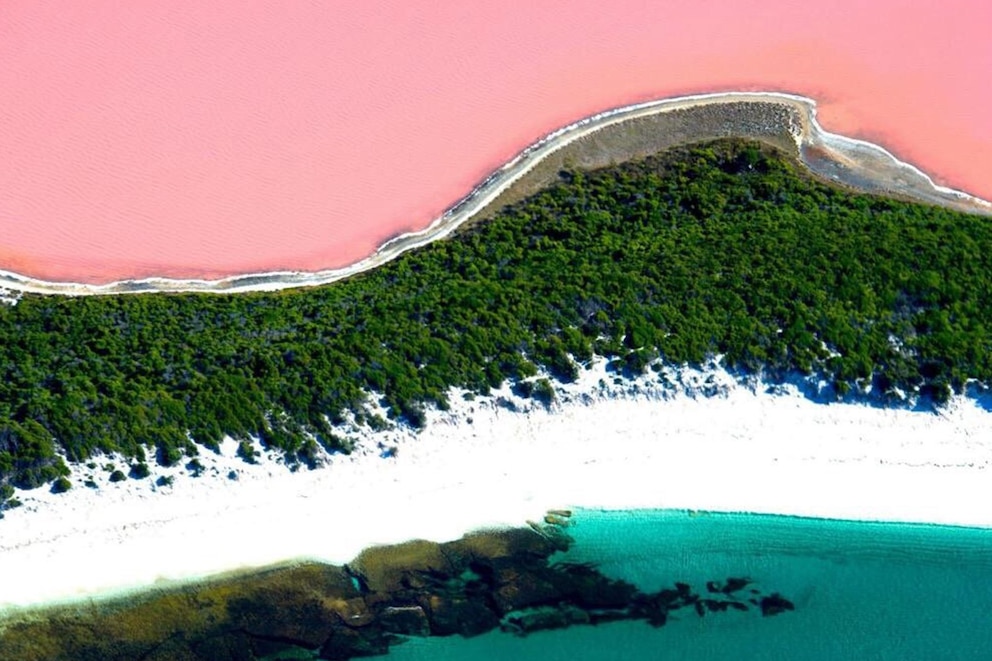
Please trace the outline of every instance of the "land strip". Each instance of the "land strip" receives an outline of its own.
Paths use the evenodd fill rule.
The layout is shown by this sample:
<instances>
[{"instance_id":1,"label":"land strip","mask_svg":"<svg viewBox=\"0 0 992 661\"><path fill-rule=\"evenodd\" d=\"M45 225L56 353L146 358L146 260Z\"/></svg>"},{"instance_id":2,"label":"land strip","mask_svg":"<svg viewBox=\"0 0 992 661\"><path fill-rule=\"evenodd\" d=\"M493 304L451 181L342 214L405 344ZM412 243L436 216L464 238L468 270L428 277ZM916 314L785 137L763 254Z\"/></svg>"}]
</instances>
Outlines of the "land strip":
<instances>
[{"instance_id":1,"label":"land strip","mask_svg":"<svg viewBox=\"0 0 992 661\"><path fill-rule=\"evenodd\" d=\"M547 135L500 168L424 230L402 235L385 243L374 254L348 267L316 272L275 272L240 275L217 280L153 278L115 282L101 285L50 282L0 270L0 296L14 300L19 292L78 296L162 292L198 292L231 293L275 290L327 284L373 269L410 250L443 238L469 222L488 218L505 205L524 198L553 182L563 167L588 169L636 159L679 145L724 137L753 138L784 149L801 159L816 175L841 186L897 198L939 205L960 211L992 215L992 204L962 192L940 187L916 167L902 162L879 146L825 132L817 121L815 101L804 97L778 93L737 93L730 92L664 99L610 110L579 121Z\"/></svg>"}]
</instances>

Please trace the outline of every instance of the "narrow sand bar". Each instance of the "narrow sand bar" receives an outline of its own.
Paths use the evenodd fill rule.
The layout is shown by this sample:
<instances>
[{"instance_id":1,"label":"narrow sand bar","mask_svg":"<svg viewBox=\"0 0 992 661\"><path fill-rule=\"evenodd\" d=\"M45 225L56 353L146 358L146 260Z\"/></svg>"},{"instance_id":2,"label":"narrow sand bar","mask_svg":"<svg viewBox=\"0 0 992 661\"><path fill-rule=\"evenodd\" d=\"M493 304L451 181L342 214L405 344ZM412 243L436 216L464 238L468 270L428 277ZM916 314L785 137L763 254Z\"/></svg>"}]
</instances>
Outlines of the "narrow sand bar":
<instances>
[{"instance_id":1,"label":"narrow sand bar","mask_svg":"<svg viewBox=\"0 0 992 661\"><path fill-rule=\"evenodd\" d=\"M98 285L81 283L47 282L0 269L0 287L15 292L73 295L194 291L224 293L274 290L331 283L380 266L405 252L446 237L463 224L491 210L521 180L551 158L573 145L581 145L578 154L588 159L583 165L605 165L614 160L625 160L686 142L730 136L751 137L787 147L819 176L854 188L953 208L962 211L992 215L992 203L969 194L938 185L918 168L900 161L878 145L826 132L818 123L814 100L789 94L775 93L726 92L657 100L614 109L584 119L549 134L514 157L423 230L402 235L385 243L372 255L347 267L315 272L266 272L213 280L150 278ZM649 128L647 138L625 145L623 135L627 127L651 118L661 122ZM602 140L611 144L600 149L598 160L581 147L582 140Z\"/></svg>"},{"instance_id":2,"label":"narrow sand bar","mask_svg":"<svg viewBox=\"0 0 992 661\"><path fill-rule=\"evenodd\" d=\"M553 410L514 398L507 388L497 394L531 410L513 413L490 398L469 402L455 395L451 412L431 412L427 429L418 435L398 430L367 434L354 456L330 458L327 467L294 473L270 460L251 467L235 458L233 441L220 457L204 457L207 473L196 479L178 468L174 486L154 488L152 479L109 484L103 471L76 467L76 489L56 496L40 490L18 494L25 503L0 522L0 606L9 607L67 600L301 558L346 562L366 546L418 538L445 541L474 529L520 525L554 508L667 508L990 526L992 440L986 432L992 417L975 399L957 398L941 413L879 408L855 403L817 404L785 385L772 395L763 384L741 384L719 368L665 370L673 386L660 386L653 374L621 386L611 384L601 361L585 372L578 383L562 387ZM99 490L80 486L85 473L98 473ZM383 447L399 447L395 457L381 457ZM232 468L239 474L236 481L226 478Z\"/></svg>"}]
</instances>

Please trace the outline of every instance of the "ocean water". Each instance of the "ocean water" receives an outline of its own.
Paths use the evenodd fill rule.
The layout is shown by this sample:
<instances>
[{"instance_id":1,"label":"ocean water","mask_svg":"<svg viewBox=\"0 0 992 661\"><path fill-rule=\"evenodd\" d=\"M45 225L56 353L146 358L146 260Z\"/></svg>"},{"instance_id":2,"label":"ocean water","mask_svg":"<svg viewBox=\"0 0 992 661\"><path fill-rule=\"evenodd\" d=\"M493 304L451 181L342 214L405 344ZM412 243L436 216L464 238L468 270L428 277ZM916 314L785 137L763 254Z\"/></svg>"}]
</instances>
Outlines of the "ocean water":
<instances>
[{"instance_id":1,"label":"ocean water","mask_svg":"<svg viewBox=\"0 0 992 661\"><path fill-rule=\"evenodd\" d=\"M702 592L706 581L746 575L765 593L777 591L795 603L795 611L767 618L756 612L715 613L699 618L690 608L678 612L658 630L640 622L624 622L537 633L523 638L495 631L472 639L452 638L414 639L393 648L388 657L393 661L442 661L500 659L552 661L657 659L674 660L744 659L749 660L949 660L992 659L992 530L922 525L863 523L783 517L648 510L620 512L577 511L570 531L577 544L559 560L597 563L605 574L632 582L650 592L683 580Z\"/></svg>"}]
</instances>

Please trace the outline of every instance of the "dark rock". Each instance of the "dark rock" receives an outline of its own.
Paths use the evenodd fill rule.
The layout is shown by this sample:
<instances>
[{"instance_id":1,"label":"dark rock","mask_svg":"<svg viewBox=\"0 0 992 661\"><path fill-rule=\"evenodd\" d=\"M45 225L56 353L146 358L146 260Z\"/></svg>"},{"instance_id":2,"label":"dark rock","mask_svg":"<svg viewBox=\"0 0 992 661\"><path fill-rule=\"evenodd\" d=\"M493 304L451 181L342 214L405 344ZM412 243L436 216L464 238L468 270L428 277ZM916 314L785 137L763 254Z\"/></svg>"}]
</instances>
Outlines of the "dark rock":
<instances>
[{"instance_id":1,"label":"dark rock","mask_svg":"<svg viewBox=\"0 0 992 661\"><path fill-rule=\"evenodd\" d=\"M378 614L378 621L383 630L389 633L424 637L430 635L430 624L424 610L419 606L388 606Z\"/></svg>"},{"instance_id":2,"label":"dark rock","mask_svg":"<svg viewBox=\"0 0 992 661\"><path fill-rule=\"evenodd\" d=\"M565 606L561 608L547 607L512 613L505 617L501 623L501 629L510 632L523 636L535 631L566 628L576 624L590 624L590 617L584 610L574 607Z\"/></svg>"},{"instance_id":3,"label":"dark rock","mask_svg":"<svg viewBox=\"0 0 992 661\"><path fill-rule=\"evenodd\" d=\"M277 597L275 592L270 592L259 598L233 600L229 606L232 619L239 624L239 628L254 638L276 639L310 648L319 647L340 624L340 620L334 612L318 601L300 601L293 598L297 596L290 593ZM292 604L292 608L284 608L281 604Z\"/></svg>"},{"instance_id":4,"label":"dark rock","mask_svg":"<svg viewBox=\"0 0 992 661\"><path fill-rule=\"evenodd\" d=\"M664 589L656 593L655 597L658 602L664 606L667 607L677 602L680 598L680 593L674 590Z\"/></svg>"},{"instance_id":5,"label":"dark rock","mask_svg":"<svg viewBox=\"0 0 992 661\"><path fill-rule=\"evenodd\" d=\"M628 607L637 591L635 586L626 582L607 578L591 565L585 564L562 564L553 565L554 572L549 578L561 596L584 608L591 609L619 609Z\"/></svg>"},{"instance_id":6,"label":"dark rock","mask_svg":"<svg viewBox=\"0 0 992 661\"><path fill-rule=\"evenodd\" d=\"M329 661L344 661L348 659L382 655L388 652L389 642L386 637L379 635L374 635L370 632L358 631L344 628L335 631L323 645L320 649L320 658Z\"/></svg>"},{"instance_id":7,"label":"dark rock","mask_svg":"<svg viewBox=\"0 0 992 661\"><path fill-rule=\"evenodd\" d=\"M565 614L570 625L579 624L590 624L592 621L591 615L587 610L569 605L565 605L560 608ZM604 617L608 617L607 613Z\"/></svg>"},{"instance_id":8,"label":"dark rock","mask_svg":"<svg viewBox=\"0 0 992 661\"><path fill-rule=\"evenodd\" d=\"M267 659L292 659L299 658L299 654L304 648L284 642L258 638L251 640L251 646L254 656L251 658L261 657Z\"/></svg>"},{"instance_id":9,"label":"dark rock","mask_svg":"<svg viewBox=\"0 0 992 661\"><path fill-rule=\"evenodd\" d=\"M706 584L707 591L711 593L721 593L729 596L729 595L742 589L753 582L747 578L742 578L730 577L724 584L717 581L708 581ZM751 592L757 593L756 589Z\"/></svg>"},{"instance_id":10,"label":"dark rock","mask_svg":"<svg viewBox=\"0 0 992 661\"><path fill-rule=\"evenodd\" d=\"M751 579L745 578L738 578L732 577L727 579L725 584L720 591L725 594L730 595L731 593L739 591L752 583Z\"/></svg>"},{"instance_id":11,"label":"dark rock","mask_svg":"<svg viewBox=\"0 0 992 661\"><path fill-rule=\"evenodd\" d=\"M629 607L624 609L598 609L582 610L588 617L590 624L598 624L624 620L636 619L633 610Z\"/></svg>"},{"instance_id":12,"label":"dark rock","mask_svg":"<svg viewBox=\"0 0 992 661\"><path fill-rule=\"evenodd\" d=\"M352 599L335 600L327 605L334 611L338 616L343 624L351 628L361 628L367 626L375 621L376 617L374 613L370 610L369 606L365 599L360 597L350 598Z\"/></svg>"},{"instance_id":13,"label":"dark rock","mask_svg":"<svg viewBox=\"0 0 992 661\"><path fill-rule=\"evenodd\" d=\"M703 599L700 603L710 612L724 612L728 609L730 602L710 599Z\"/></svg>"},{"instance_id":14,"label":"dark rock","mask_svg":"<svg viewBox=\"0 0 992 661\"><path fill-rule=\"evenodd\" d=\"M504 568L494 576L499 586L492 593L492 598L500 613L503 614L520 609L552 603L559 601L562 593L555 585L529 572L520 573L511 568Z\"/></svg>"},{"instance_id":15,"label":"dark rock","mask_svg":"<svg viewBox=\"0 0 992 661\"><path fill-rule=\"evenodd\" d=\"M647 623L655 628L663 626L667 623L667 612L659 610L650 614L647 619Z\"/></svg>"},{"instance_id":16,"label":"dark rock","mask_svg":"<svg viewBox=\"0 0 992 661\"><path fill-rule=\"evenodd\" d=\"M794 604L777 593L763 597L760 602L761 611L763 616L772 616L780 614L784 612L794 610Z\"/></svg>"},{"instance_id":17,"label":"dark rock","mask_svg":"<svg viewBox=\"0 0 992 661\"><path fill-rule=\"evenodd\" d=\"M438 595L432 595L429 600L429 617L431 634L441 636L459 634L465 637L469 637L481 634L496 628L499 624L499 617L482 602L461 597L445 597Z\"/></svg>"},{"instance_id":18,"label":"dark rock","mask_svg":"<svg viewBox=\"0 0 992 661\"><path fill-rule=\"evenodd\" d=\"M232 632L221 635L215 636L204 639L192 647L194 653L198 659L236 660L253 658L249 637L241 632Z\"/></svg>"}]
</instances>

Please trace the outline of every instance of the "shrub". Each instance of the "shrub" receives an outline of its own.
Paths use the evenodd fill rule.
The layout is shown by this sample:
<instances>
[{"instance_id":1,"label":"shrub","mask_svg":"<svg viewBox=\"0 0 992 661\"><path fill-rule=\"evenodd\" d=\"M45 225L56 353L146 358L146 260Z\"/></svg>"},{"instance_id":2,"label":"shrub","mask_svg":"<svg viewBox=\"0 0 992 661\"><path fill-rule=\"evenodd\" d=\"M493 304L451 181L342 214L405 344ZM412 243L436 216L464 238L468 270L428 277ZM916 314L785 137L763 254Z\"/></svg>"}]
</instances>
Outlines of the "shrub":
<instances>
[{"instance_id":1,"label":"shrub","mask_svg":"<svg viewBox=\"0 0 992 661\"><path fill-rule=\"evenodd\" d=\"M237 456L244 460L246 463L253 464L257 463L256 452L251 442L243 439L239 444L237 452Z\"/></svg>"},{"instance_id":2,"label":"shrub","mask_svg":"<svg viewBox=\"0 0 992 661\"><path fill-rule=\"evenodd\" d=\"M556 399L556 394L554 388L547 378L542 378L535 383L532 393L534 399L542 403L546 406L550 406Z\"/></svg>"},{"instance_id":3,"label":"shrub","mask_svg":"<svg viewBox=\"0 0 992 661\"><path fill-rule=\"evenodd\" d=\"M54 481L51 489L52 493L63 493L69 491L72 487L72 483L64 476L60 476Z\"/></svg>"},{"instance_id":4,"label":"shrub","mask_svg":"<svg viewBox=\"0 0 992 661\"><path fill-rule=\"evenodd\" d=\"M534 388L534 383L530 381L521 381L513 385L511 389L512 392L519 397L524 398L529 398L532 396Z\"/></svg>"},{"instance_id":5,"label":"shrub","mask_svg":"<svg viewBox=\"0 0 992 661\"><path fill-rule=\"evenodd\" d=\"M127 479L126 475L120 470L114 470L110 476L110 482L119 482L123 481Z\"/></svg>"},{"instance_id":6,"label":"shrub","mask_svg":"<svg viewBox=\"0 0 992 661\"><path fill-rule=\"evenodd\" d=\"M177 447L163 444L158 447L156 455L156 459L159 465L168 467L176 464L182 459L182 451Z\"/></svg>"}]
</instances>

